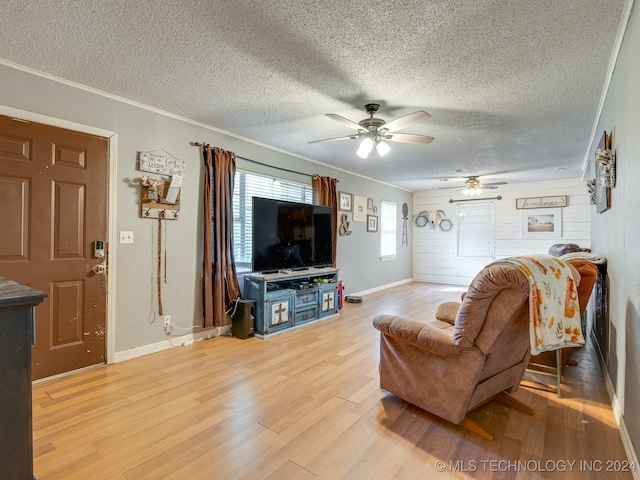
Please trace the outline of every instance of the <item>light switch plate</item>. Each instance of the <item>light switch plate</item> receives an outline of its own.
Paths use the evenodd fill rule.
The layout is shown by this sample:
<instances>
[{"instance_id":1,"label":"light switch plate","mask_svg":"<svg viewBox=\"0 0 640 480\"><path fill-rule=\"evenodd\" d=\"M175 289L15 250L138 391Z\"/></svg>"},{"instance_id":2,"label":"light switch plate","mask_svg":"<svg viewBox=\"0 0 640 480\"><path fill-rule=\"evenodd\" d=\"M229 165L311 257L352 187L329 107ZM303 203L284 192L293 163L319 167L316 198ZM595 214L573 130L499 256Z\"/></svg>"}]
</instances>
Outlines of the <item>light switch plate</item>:
<instances>
[{"instance_id":1,"label":"light switch plate","mask_svg":"<svg viewBox=\"0 0 640 480\"><path fill-rule=\"evenodd\" d=\"M134 242L133 237L133 231L120 231L120 243L132 243Z\"/></svg>"}]
</instances>

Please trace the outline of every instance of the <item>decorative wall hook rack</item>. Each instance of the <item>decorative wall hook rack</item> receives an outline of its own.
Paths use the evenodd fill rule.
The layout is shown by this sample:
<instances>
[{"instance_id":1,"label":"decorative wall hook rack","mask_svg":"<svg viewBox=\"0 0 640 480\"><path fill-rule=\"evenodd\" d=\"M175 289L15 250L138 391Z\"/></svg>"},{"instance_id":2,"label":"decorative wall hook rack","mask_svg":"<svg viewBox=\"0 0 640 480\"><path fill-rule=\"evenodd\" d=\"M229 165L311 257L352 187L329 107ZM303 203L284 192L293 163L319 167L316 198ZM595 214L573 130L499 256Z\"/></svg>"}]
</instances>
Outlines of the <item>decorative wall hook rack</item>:
<instances>
[{"instance_id":1,"label":"decorative wall hook rack","mask_svg":"<svg viewBox=\"0 0 640 480\"><path fill-rule=\"evenodd\" d=\"M155 219L162 218L169 220L177 220L180 208L180 193L178 192L175 197L175 202L171 203L167 200L170 184L170 182L158 179L154 179L144 176L141 180L141 216L144 218L151 218Z\"/></svg>"}]
</instances>

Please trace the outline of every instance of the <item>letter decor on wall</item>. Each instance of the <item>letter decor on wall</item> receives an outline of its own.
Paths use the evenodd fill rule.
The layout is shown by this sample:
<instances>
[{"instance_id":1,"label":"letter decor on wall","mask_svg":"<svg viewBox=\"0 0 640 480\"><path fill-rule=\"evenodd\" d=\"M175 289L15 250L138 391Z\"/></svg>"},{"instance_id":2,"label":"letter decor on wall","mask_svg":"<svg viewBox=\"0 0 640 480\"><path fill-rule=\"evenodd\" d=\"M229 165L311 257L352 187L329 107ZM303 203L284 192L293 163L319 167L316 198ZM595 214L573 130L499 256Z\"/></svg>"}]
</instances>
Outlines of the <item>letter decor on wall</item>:
<instances>
[{"instance_id":1,"label":"letter decor on wall","mask_svg":"<svg viewBox=\"0 0 640 480\"><path fill-rule=\"evenodd\" d=\"M566 194L561 196L533 197L527 198L516 198L516 209L526 209L549 208L566 207L568 203Z\"/></svg>"}]
</instances>

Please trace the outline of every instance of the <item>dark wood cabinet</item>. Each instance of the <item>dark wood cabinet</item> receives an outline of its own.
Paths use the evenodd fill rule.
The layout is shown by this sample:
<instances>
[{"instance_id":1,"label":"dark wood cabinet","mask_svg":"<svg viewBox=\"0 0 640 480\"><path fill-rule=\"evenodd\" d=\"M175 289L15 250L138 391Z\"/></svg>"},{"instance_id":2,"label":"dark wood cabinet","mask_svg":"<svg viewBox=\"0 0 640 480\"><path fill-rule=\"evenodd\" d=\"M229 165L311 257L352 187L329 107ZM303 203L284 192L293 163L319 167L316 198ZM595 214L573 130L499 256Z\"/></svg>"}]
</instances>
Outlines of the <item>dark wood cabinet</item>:
<instances>
[{"instance_id":1,"label":"dark wood cabinet","mask_svg":"<svg viewBox=\"0 0 640 480\"><path fill-rule=\"evenodd\" d=\"M604 367L608 366L609 362L609 314L608 310L609 296L608 290L609 290L607 271L607 266L605 262L604 264L598 264L598 277L593 289L593 323L592 327L596 348Z\"/></svg>"},{"instance_id":2,"label":"dark wood cabinet","mask_svg":"<svg viewBox=\"0 0 640 480\"><path fill-rule=\"evenodd\" d=\"M34 307L46 297L45 293L0 277L0 478L16 480L33 480L32 402L31 351L35 336Z\"/></svg>"}]
</instances>

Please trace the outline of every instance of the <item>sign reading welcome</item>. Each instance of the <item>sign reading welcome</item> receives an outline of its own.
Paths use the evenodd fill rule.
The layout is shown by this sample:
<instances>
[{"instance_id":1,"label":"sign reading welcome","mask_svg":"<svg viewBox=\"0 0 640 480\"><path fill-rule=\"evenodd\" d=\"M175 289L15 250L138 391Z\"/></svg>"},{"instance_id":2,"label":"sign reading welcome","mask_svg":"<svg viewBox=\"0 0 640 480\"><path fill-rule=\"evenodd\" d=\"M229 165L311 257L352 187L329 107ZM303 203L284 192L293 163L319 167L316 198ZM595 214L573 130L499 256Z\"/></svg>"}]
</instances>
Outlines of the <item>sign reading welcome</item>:
<instances>
[{"instance_id":1,"label":"sign reading welcome","mask_svg":"<svg viewBox=\"0 0 640 480\"><path fill-rule=\"evenodd\" d=\"M567 206L567 195L561 196L536 197L526 198L516 198L516 208L519 209L550 208L565 207Z\"/></svg>"}]
</instances>

